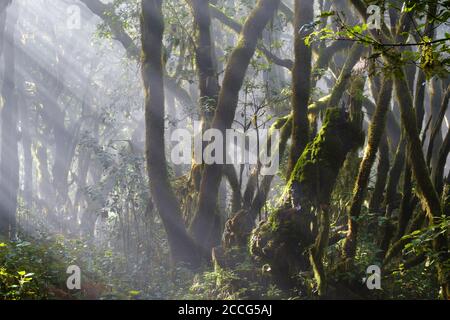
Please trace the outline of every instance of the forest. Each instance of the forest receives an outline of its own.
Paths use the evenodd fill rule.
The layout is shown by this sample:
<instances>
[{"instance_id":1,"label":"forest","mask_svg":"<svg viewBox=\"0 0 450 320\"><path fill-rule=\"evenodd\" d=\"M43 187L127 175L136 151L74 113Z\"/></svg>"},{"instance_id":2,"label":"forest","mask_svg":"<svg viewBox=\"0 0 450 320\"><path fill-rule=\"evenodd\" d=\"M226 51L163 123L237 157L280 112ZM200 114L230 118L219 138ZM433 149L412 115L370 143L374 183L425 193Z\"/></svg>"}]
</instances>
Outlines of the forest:
<instances>
[{"instance_id":1,"label":"forest","mask_svg":"<svg viewBox=\"0 0 450 320\"><path fill-rule=\"evenodd\" d=\"M450 0L0 0L0 300L450 300L450 122Z\"/></svg>"}]
</instances>

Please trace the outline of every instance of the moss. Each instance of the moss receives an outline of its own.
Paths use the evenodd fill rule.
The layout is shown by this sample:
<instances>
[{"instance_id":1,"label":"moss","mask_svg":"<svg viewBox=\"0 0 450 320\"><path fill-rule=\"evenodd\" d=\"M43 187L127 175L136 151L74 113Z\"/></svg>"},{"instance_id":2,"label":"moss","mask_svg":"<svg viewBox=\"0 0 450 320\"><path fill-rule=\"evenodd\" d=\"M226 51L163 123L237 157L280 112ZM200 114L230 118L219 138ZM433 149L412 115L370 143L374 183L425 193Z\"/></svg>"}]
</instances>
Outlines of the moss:
<instances>
[{"instance_id":1,"label":"moss","mask_svg":"<svg viewBox=\"0 0 450 320\"><path fill-rule=\"evenodd\" d=\"M317 208L321 205L328 204L338 174L349 152L362 144L364 136L360 129L349 120L347 113L340 109L334 108L327 110L321 131L313 141L308 144L300 158L297 162L286 189L293 201L295 209L281 209L272 213L267 220L263 222L254 230L250 239L250 253L259 260L270 265L272 274L281 287L286 288L297 285L293 278L302 272L310 270L308 251L314 242L314 236L310 226L315 219L313 214L308 208L313 207Z\"/></svg>"},{"instance_id":2,"label":"moss","mask_svg":"<svg viewBox=\"0 0 450 320\"><path fill-rule=\"evenodd\" d=\"M362 132L348 120L348 114L337 108L327 110L323 126L320 132L317 136L306 148L296 165L286 188L291 194L294 206L303 205L307 202L315 206L328 203L338 174L341 167L345 160L348 153L362 144L364 137Z\"/></svg>"},{"instance_id":3,"label":"moss","mask_svg":"<svg viewBox=\"0 0 450 320\"><path fill-rule=\"evenodd\" d=\"M250 240L250 251L251 255L261 262L269 265L271 273L275 280L282 288L287 289L291 287L294 283L291 277L308 268L308 260L305 248L308 248L313 242L313 237L309 228L310 221L307 215L298 214L298 211L294 209L283 209L272 213L269 217L267 221L262 222L252 233Z\"/></svg>"}]
</instances>

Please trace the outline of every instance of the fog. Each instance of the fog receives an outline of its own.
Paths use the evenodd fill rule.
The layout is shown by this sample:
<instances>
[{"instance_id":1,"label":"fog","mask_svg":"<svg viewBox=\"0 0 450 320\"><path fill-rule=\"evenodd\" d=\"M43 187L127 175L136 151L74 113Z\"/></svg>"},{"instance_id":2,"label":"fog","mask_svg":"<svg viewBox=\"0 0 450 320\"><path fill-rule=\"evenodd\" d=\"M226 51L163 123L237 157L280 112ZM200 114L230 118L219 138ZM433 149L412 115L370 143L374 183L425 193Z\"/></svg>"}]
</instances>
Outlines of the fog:
<instances>
[{"instance_id":1,"label":"fog","mask_svg":"<svg viewBox=\"0 0 450 320\"><path fill-rule=\"evenodd\" d=\"M198 269L172 269L175 255L169 229L175 218L164 219L163 211L173 204L160 204L154 193L162 181L149 181L148 166L154 154L146 154L146 144L151 138L151 117L159 116L147 103L142 73L142 64L148 54L141 47L141 1L37 0L13 0L9 6L1 11L0 75L1 100L0 145L0 203L1 235L13 243L33 242L56 237L74 252L73 264L85 264L106 277L106 297L113 298L119 280L141 298L167 298L183 286L176 283L180 271L190 283ZM203 84L197 56L203 55L190 6L184 1L164 1L163 12L165 26L162 57L164 73L164 142L160 152L165 155L166 166L160 168L162 177L167 170L169 190L177 201L183 231L196 241L194 229L198 206L208 185L201 165L194 160L177 163L170 160L175 145L170 136L177 129L192 131L196 122L206 127L220 122L220 111L214 119L214 109L230 93L214 96L212 108L202 94L215 87L209 75ZM331 41L321 39L310 46L309 74L312 86L306 98L306 131L312 143L325 128L327 103L340 83L345 83L334 105L347 114L359 109L365 142L349 153L344 173L334 178L337 188L324 205L319 195L328 187L320 185L309 203L292 206L296 210L309 210L318 216L323 208L333 207L332 233L348 230L343 218L349 210L360 162L368 154L369 130L381 89L380 74L386 70L366 52L358 56L348 75L344 71L351 53L349 42L325 63L319 59ZM257 129L272 135L274 127L282 133L286 121L294 121L294 128L300 124L289 118L296 92L290 68L296 63L294 29L289 13L294 15L294 1L285 1L264 30L246 72L242 85L237 94L237 105L222 114L235 113L231 128L244 133ZM271 171L271 176L261 174L261 158L251 164L235 163L222 167L217 190L210 188L215 202L211 215L218 215L220 234L214 235L223 245L236 213L251 211L250 223L254 229L280 208L287 207L286 194L295 191L290 174L301 166L289 162L295 153L292 128L285 137L284 146L273 148L272 153L282 151L278 170ZM408 79L415 108L423 95L423 114L418 124L424 157L433 185L439 161L446 159L439 179L448 187L450 163L447 147L450 113L444 102L448 100L448 74L440 79L435 72L429 80L421 77L420 60L405 66L414 75ZM211 46L207 48L215 59L212 63L219 93L228 88L224 82L230 69L230 59L246 33L238 34L255 7L255 1L211 1ZM386 177L381 192L381 204L375 213L398 222L401 198L408 194L411 198L411 211L424 212L430 206L414 179L415 162L402 162L395 193L395 209L386 204L384 196ZM405 138L400 98L394 93L388 103L389 114L383 140L387 149L387 177ZM372 195L382 170L382 146L370 168L370 176L365 187ZM333 19L318 14L335 8L326 1L316 1L314 7L316 19L332 24ZM436 26L436 38L446 37L449 27L447 22ZM195 243L203 255L220 244ZM258 140L243 151L252 149L257 158L263 151ZM442 53L442 69L448 69L448 51ZM372 80L371 67L381 70ZM446 195L442 188L435 194L443 199ZM368 210L370 197L361 205ZM403 156L410 159L413 155L403 150ZM416 23L423 23L423 17L416 17ZM417 37L405 41L426 41ZM386 23L395 19L386 14ZM412 46L417 54L421 46ZM356 90L360 77L364 82ZM300 200L307 194L301 189ZM205 237L214 231L204 230ZM329 167L319 170L328 174ZM434 127L438 117L442 123Z\"/></svg>"}]
</instances>

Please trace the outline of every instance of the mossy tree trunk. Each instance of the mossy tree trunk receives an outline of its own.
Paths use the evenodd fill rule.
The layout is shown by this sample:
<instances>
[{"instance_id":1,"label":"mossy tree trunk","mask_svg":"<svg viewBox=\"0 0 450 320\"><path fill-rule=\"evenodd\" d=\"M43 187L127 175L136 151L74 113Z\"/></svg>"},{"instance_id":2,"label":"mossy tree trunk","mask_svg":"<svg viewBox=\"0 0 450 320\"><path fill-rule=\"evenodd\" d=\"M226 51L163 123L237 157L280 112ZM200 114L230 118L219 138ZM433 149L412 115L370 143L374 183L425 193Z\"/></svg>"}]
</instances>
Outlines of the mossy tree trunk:
<instances>
[{"instance_id":1,"label":"mossy tree trunk","mask_svg":"<svg viewBox=\"0 0 450 320\"><path fill-rule=\"evenodd\" d=\"M360 167L359 173L354 187L353 196L348 215L348 231L344 246L344 256L347 258L354 258L356 251L356 245L358 229L357 219L360 213L362 204L369 179L372 167L375 161L377 152L382 138L386 123L387 112L388 112L392 95L392 80L386 77L383 81L380 94L377 100L377 106L370 125L368 135L368 141Z\"/></svg>"},{"instance_id":2,"label":"mossy tree trunk","mask_svg":"<svg viewBox=\"0 0 450 320\"><path fill-rule=\"evenodd\" d=\"M444 184L444 172L446 161L447 158L450 151L450 130L448 130L446 135L439 151L439 154L435 168L433 168L433 178L434 184L439 193L441 190L443 190ZM447 212L447 216L448 215L448 211L443 212ZM447 180L449 180L448 177Z\"/></svg>"},{"instance_id":3,"label":"mossy tree trunk","mask_svg":"<svg viewBox=\"0 0 450 320\"><path fill-rule=\"evenodd\" d=\"M413 102L411 96L404 92L409 92L405 74L403 69L397 68L394 73L394 81L397 99L401 110L401 117L406 136L408 143L408 159L411 164L412 169L418 188L418 195L426 212L430 225L434 225L436 221L442 214L442 210L439 197L431 180L429 171L427 167L417 126L417 120L413 109L412 108ZM442 295L445 300L449 297L449 280L447 272L442 264L448 259L447 242L447 236L444 234L438 236L433 243L433 248L438 255L438 262L437 264L439 281L442 289Z\"/></svg>"},{"instance_id":4,"label":"mossy tree trunk","mask_svg":"<svg viewBox=\"0 0 450 320\"><path fill-rule=\"evenodd\" d=\"M348 154L360 146L364 140L360 126L352 122L344 110L336 108L328 108L323 127L318 135L306 148L295 167L287 187L294 208L299 211L304 218L311 216L311 207L316 213L319 226L315 242L310 252L310 261L313 268L319 289L319 296L325 296L327 289L327 283L322 260L329 237L330 214L329 210L330 198L339 172Z\"/></svg>"},{"instance_id":5,"label":"mossy tree trunk","mask_svg":"<svg viewBox=\"0 0 450 320\"><path fill-rule=\"evenodd\" d=\"M356 64L360 59L361 56L364 51L364 47L358 43L355 43L348 52L348 56L337 81L332 91L330 98L328 102L328 106L333 107L337 107L341 99L343 93L347 87L351 79L353 69Z\"/></svg>"},{"instance_id":6,"label":"mossy tree trunk","mask_svg":"<svg viewBox=\"0 0 450 320\"><path fill-rule=\"evenodd\" d=\"M164 28L164 22L162 12L162 0L142 0L141 6L142 10L141 17L142 67L142 72L145 94L146 149L147 166L151 193L165 228L173 260L189 263L193 265L198 265L198 252L194 243L188 234L183 221L179 204L174 194L168 177L167 164L165 153L164 131L165 115L163 69L162 43Z\"/></svg>"},{"instance_id":7,"label":"mossy tree trunk","mask_svg":"<svg viewBox=\"0 0 450 320\"><path fill-rule=\"evenodd\" d=\"M389 171L390 166L389 147L387 139L386 132L382 138L379 148L378 155L379 153L378 165L377 170L376 181L369 205L369 211L378 213L382 207L384 198L384 193Z\"/></svg>"},{"instance_id":8,"label":"mossy tree trunk","mask_svg":"<svg viewBox=\"0 0 450 320\"><path fill-rule=\"evenodd\" d=\"M200 103L201 113L206 126L208 126L213 117L217 101L219 89L218 76L216 69L216 60L214 50L214 43L211 36L211 19L208 0L187 0L192 9L195 23L195 35L196 41L195 46L197 73L198 73L200 94Z\"/></svg>"},{"instance_id":9,"label":"mossy tree trunk","mask_svg":"<svg viewBox=\"0 0 450 320\"><path fill-rule=\"evenodd\" d=\"M431 124L430 124L432 135L432 139L430 139L430 148L429 148L431 155L427 155L427 163L432 165L431 167L435 166L438 158L440 146L441 147L443 140L441 131L442 121L446 112L448 105L448 97L446 105L442 105L445 95L443 92L442 83L441 79L437 78L438 79L432 78L430 81L430 89L429 93L430 97L431 117ZM446 109L442 110L441 106Z\"/></svg>"},{"instance_id":10,"label":"mossy tree trunk","mask_svg":"<svg viewBox=\"0 0 450 320\"><path fill-rule=\"evenodd\" d=\"M441 147L443 142L441 133L442 129L442 125L449 105L450 95L450 85L446 89L444 96L440 102L439 111L432 115L432 121L434 118L434 124L433 124L429 140L428 148L427 153L427 162L430 167L435 171L436 166L437 167L439 151ZM438 193L441 193L442 188L437 188Z\"/></svg>"},{"instance_id":11,"label":"mossy tree trunk","mask_svg":"<svg viewBox=\"0 0 450 320\"><path fill-rule=\"evenodd\" d=\"M305 45L305 38L308 34L308 30L305 30L305 26L312 22L314 18L314 2L309 0L295 0L295 8L294 31L295 35L294 50L295 60L292 75L292 98L293 120L291 146L288 165L287 176L289 177L296 163L303 151L309 141L309 131L308 108L310 98L311 84L312 54L311 46Z\"/></svg>"}]
</instances>

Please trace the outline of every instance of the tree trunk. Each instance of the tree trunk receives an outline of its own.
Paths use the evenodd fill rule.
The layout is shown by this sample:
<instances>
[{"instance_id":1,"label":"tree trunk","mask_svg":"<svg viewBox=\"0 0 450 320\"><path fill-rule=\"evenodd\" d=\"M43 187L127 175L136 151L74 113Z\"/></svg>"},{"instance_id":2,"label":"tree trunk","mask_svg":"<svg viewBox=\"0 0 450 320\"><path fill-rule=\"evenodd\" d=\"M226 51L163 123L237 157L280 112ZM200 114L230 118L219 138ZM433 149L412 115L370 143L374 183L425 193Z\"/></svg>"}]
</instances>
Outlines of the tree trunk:
<instances>
[{"instance_id":1,"label":"tree trunk","mask_svg":"<svg viewBox=\"0 0 450 320\"><path fill-rule=\"evenodd\" d=\"M239 97L239 93L243 83L249 63L255 52L258 40L261 36L266 25L273 16L279 4L280 0L260 0L255 8L245 23L241 33L241 37L237 46L233 51L230 57L225 73L217 104L216 113L213 120L212 127L219 130L224 134L227 128L231 128L234 119ZM198 211L191 225L191 232L197 244L201 246L205 253L209 254L212 248L220 243L221 232L220 217L216 212L217 198L220 183L222 175L221 166L217 164L205 166L202 178L199 197L199 206Z\"/></svg>"},{"instance_id":2,"label":"tree trunk","mask_svg":"<svg viewBox=\"0 0 450 320\"><path fill-rule=\"evenodd\" d=\"M405 79L405 74L402 68L398 68L394 74L394 80L397 98L400 106L402 121L408 142L408 156L413 170L412 170L419 189L418 195L426 211L430 225L435 225L435 219L441 217L442 211L439 197L430 178L430 174L426 164L424 156L417 126L417 122L415 114L412 108L413 103L410 95L404 93L408 91L408 85ZM437 237L433 243L433 247L438 255L438 261L437 265L439 282L442 289L442 295L445 300L449 297L449 280L443 265L448 256L447 247L447 238L445 234Z\"/></svg>"},{"instance_id":3,"label":"tree trunk","mask_svg":"<svg viewBox=\"0 0 450 320\"><path fill-rule=\"evenodd\" d=\"M195 23L196 41L195 47L196 57L196 64L198 71L200 94L200 103L201 113L206 126L208 127L212 119L217 102L218 92L219 92L218 75L216 69L216 60L215 56L214 43L211 36L211 19L208 0L188 0L189 3L192 9Z\"/></svg>"},{"instance_id":4,"label":"tree trunk","mask_svg":"<svg viewBox=\"0 0 450 320\"><path fill-rule=\"evenodd\" d=\"M370 200L369 209L370 212L380 212L383 203L384 195L385 188L390 166L389 155L389 148L387 138L385 133L382 138L379 148L379 160L377 170L377 177L372 196Z\"/></svg>"},{"instance_id":5,"label":"tree trunk","mask_svg":"<svg viewBox=\"0 0 450 320\"><path fill-rule=\"evenodd\" d=\"M4 36L6 23L7 13L7 8L11 3L12 0L5 0L0 3L0 56L1 56L3 52L4 42Z\"/></svg>"},{"instance_id":6,"label":"tree trunk","mask_svg":"<svg viewBox=\"0 0 450 320\"><path fill-rule=\"evenodd\" d=\"M311 46L305 45L305 38L308 34L308 31L304 30L304 26L310 23L314 18L314 2L309 0L295 0L295 7L294 31L295 35L294 52L295 58L294 67L292 73L292 98L293 120L292 140L288 165L287 178L291 174L301 154L309 141L309 131L308 108L309 104L311 87L312 51Z\"/></svg>"},{"instance_id":7,"label":"tree trunk","mask_svg":"<svg viewBox=\"0 0 450 320\"><path fill-rule=\"evenodd\" d=\"M376 156L385 127L386 123L386 118L389 108L392 95L392 81L386 77L383 82L380 94L377 100L377 107L370 126L368 136L368 142L360 168L357 180L354 187L353 196L348 216L348 232L344 246L344 256L347 258L354 258L356 251L356 243L358 230L357 219L360 213L364 196L369 180L371 170L376 158Z\"/></svg>"},{"instance_id":8,"label":"tree trunk","mask_svg":"<svg viewBox=\"0 0 450 320\"><path fill-rule=\"evenodd\" d=\"M166 231L173 260L177 262L185 262L193 265L198 265L198 257L196 247L188 235L182 218L180 208L169 181L165 152L164 131L164 116L165 112L164 97L164 74L162 60L162 43L164 28L164 22L162 12L162 0L142 0L141 28L142 56L142 72L145 94L146 145L147 170L150 182L150 190Z\"/></svg>"},{"instance_id":9,"label":"tree trunk","mask_svg":"<svg viewBox=\"0 0 450 320\"><path fill-rule=\"evenodd\" d=\"M1 92L3 99L3 107L1 113L1 142L0 165L0 235L13 240L16 236L16 223L17 199L19 184L18 127L18 101L15 76L15 29L17 21L17 11L14 9L6 23L4 42L4 65L3 86Z\"/></svg>"}]
</instances>

